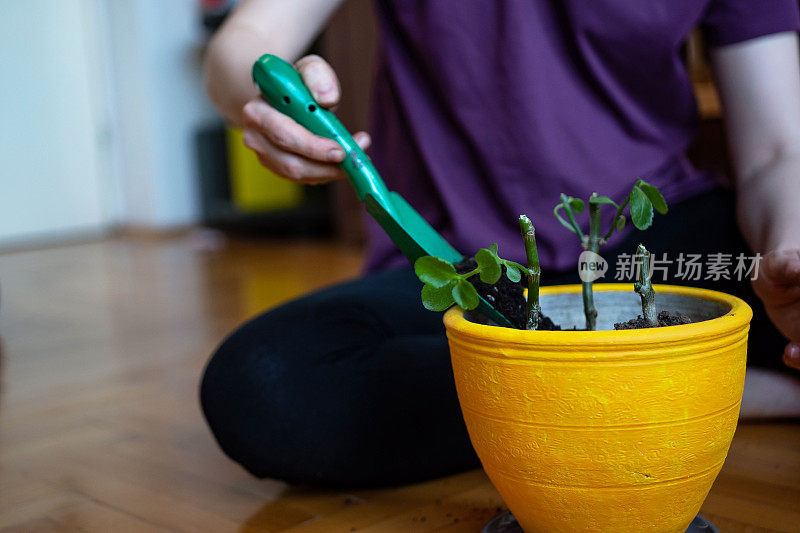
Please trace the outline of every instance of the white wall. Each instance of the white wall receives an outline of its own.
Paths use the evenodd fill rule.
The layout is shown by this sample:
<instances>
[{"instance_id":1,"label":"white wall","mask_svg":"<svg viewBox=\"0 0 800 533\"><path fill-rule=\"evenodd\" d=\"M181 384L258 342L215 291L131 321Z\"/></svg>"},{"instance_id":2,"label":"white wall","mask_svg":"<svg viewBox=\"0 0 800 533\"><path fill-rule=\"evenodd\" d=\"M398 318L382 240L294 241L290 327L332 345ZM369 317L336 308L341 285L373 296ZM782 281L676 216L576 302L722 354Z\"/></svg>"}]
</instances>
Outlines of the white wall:
<instances>
[{"instance_id":1,"label":"white wall","mask_svg":"<svg viewBox=\"0 0 800 533\"><path fill-rule=\"evenodd\" d=\"M194 136L196 127L216 118L202 91L199 50L204 39L195 0L0 0L0 247L65 239L102 233L116 224L162 228L191 223L198 217L197 176Z\"/></svg>"},{"instance_id":2,"label":"white wall","mask_svg":"<svg viewBox=\"0 0 800 533\"><path fill-rule=\"evenodd\" d=\"M214 119L215 115L203 92L200 63L201 45L204 39L195 0L142 0L130 1L104 0L110 43L110 60L114 85L115 123L114 128L120 148L120 182L114 202L117 218L125 224L160 228L188 224L198 216L197 179L194 133L198 126Z\"/></svg>"}]
</instances>

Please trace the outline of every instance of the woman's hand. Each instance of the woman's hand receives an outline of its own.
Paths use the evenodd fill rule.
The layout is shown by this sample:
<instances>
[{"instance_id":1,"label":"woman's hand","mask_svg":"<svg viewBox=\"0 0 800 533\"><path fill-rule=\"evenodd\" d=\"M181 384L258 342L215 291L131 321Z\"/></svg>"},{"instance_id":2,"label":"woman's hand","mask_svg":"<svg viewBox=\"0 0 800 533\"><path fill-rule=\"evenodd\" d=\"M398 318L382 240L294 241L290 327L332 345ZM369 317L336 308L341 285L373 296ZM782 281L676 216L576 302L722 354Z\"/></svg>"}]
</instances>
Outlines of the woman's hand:
<instances>
[{"instance_id":1,"label":"woman's hand","mask_svg":"<svg viewBox=\"0 0 800 533\"><path fill-rule=\"evenodd\" d=\"M773 323L783 335L791 340L785 349L783 359L786 364L794 368L800 369L800 250L777 250L766 255L761 263L758 276L753 282L753 288L764 304L767 313Z\"/></svg>"},{"instance_id":2,"label":"woman's hand","mask_svg":"<svg viewBox=\"0 0 800 533\"><path fill-rule=\"evenodd\" d=\"M261 164L283 177L304 184L317 184L343 178L345 174L338 165L345 157L344 151L336 141L313 134L288 116L275 109L258 96L248 102L243 109L244 129L243 136L244 144L256 153ZM330 65L319 56L311 55L299 59L295 66L317 103L322 107L331 108L340 101L340 87L336 75ZM354 134L354 139L364 150L370 145L370 137L365 131Z\"/></svg>"}]
</instances>

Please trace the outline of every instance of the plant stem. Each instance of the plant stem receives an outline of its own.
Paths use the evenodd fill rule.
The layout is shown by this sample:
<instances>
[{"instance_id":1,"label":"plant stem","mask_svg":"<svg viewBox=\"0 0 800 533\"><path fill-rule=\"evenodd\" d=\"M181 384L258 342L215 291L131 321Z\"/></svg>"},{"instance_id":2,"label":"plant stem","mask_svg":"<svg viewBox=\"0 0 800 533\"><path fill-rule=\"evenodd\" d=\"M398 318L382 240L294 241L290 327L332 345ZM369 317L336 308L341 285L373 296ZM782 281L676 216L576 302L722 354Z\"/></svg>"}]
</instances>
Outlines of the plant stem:
<instances>
[{"instance_id":1,"label":"plant stem","mask_svg":"<svg viewBox=\"0 0 800 533\"><path fill-rule=\"evenodd\" d=\"M641 296L643 317L649 326L654 327L658 326L658 323L654 299L655 295L650 279L650 252L641 244L638 245L636 256L640 260L639 280L634 283L634 290Z\"/></svg>"},{"instance_id":2,"label":"plant stem","mask_svg":"<svg viewBox=\"0 0 800 533\"><path fill-rule=\"evenodd\" d=\"M573 212L566 195L561 192L561 197L562 203L564 210L568 217L570 223L573 227L575 234L580 238L582 243L584 241L585 237L581 230L579 225L576 220Z\"/></svg>"},{"instance_id":3,"label":"plant stem","mask_svg":"<svg viewBox=\"0 0 800 533\"><path fill-rule=\"evenodd\" d=\"M527 313L526 330L534 330L538 329L539 318L541 314L541 309L539 301L539 287L541 274L535 237L535 230L529 218L522 214L519 218L520 227L523 238L527 261L528 292L527 299Z\"/></svg>"},{"instance_id":4,"label":"plant stem","mask_svg":"<svg viewBox=\"0 0 800 533\"><path fill-rule=\"evenodd\" d=\"M476 267L475 269L469 272L463 274L459 274L458 276L466 280L473 276L473 275L481 273L480 272L480 267Z\"/></svg>"},{"instance_id":5,"label":"plant stem","mask_svg":"<svg viewBox=\"0 0 800 533\"><path fill-rule=\"evenodd\" d=\"M585 249L594 253L598 254L601 241L601 221L600 204L589 202L590 229L588 239L585 245ZM586 325L586 329L591 331L596 329L596 323L597 311L594 305L593 296L593 281L582 282L582 293L584 308Z\"/></svg>"},{"instance_id":6,"label":"plant stem","mask_svg":"<svg viewBox=\"0 0 800 533\"><path fill-rule=\"evenodd\" d=\"M624 209L628 204L630 200L630 193L618 207L608 232L604 235L603 240L606 241L609 239L616 229L618 220L622 213Z\"/></svg>"}]
</instances>

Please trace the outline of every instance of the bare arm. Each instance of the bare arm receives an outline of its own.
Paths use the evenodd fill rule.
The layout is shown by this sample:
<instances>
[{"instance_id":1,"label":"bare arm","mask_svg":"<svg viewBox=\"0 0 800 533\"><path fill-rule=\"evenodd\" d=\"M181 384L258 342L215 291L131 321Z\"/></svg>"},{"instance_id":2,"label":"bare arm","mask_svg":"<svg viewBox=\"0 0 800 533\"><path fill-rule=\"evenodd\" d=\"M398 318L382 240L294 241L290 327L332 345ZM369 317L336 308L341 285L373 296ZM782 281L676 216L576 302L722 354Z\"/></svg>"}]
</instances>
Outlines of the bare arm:
<instances>
[{"instance_id":1,"label":"bare arm","mask_svg":"<svg viewBox=\"0 0 800 533\"><path fill-rule=\"evenodd\" d=\"M763 252L781 248L800 248L800 61L797 36L794 32L773 35L714 50L712 56L724 108L728 134L736 171L739 221L746 238L754 249Z\"/></svg>"},{"instance_id":2,"label":"bare arm","mask_svg":"<svg viewBox=\"0 0 800 533\"><path fill-rule=\"evenodd\" d=\"M231 14L211 41L207 52L205 81L207 91L213 102L228 120L237 125L243 126L242 109L246 103L258 95L251 78L251 69L254 62L264 53L271 53L294 62L310 44L343 0L243 0Z\"/></svg>"},{"instance_id":3,"label":"bare arm","mask_svg":"<svg viewBox=\"0 0 800 533\"><path fill-rule=\"evenodd\" d=\"M738 220L744 235L754 250L766 255L758 280L754 282L754 288L764 302L771 319L782 333L795 343L800 342L800 56L797 33L786 32L716 49L711 53L723 106L736 174ZM783 357L788 364L800 368L800 346L790 344Z\"/></svg>"}]
</instances>

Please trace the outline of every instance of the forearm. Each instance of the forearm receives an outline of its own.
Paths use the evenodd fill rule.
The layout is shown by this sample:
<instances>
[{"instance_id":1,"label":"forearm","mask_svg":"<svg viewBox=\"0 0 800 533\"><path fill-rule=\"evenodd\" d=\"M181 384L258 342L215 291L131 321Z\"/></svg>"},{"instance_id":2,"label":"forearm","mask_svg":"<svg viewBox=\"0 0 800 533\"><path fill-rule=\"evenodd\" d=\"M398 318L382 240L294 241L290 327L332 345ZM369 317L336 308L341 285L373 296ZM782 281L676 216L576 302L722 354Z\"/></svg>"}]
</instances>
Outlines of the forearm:
<instances>
[{"instance_id":1,"label":"forearm","mask_svg":"<svg viewBox=\"0 0 800 533\"><path fill-rule=\"evenodd\" d=\"M236 9L210 42L205 61L205 79L206 89L212 101L222 114L232 123L239 126L243 125L242 110L244 104L258 95L251 78L251 69L254 62L264 53L271 53L291 61L295 60L304 52L342 0L245 0Z\"/></svg>"},{"instance_id":2,"label":"forearm","mask_svg":"<svg viewBox=\"0 0 800 533\"><path fill-rule=\"evenodd\" d=\"M745 237L754 251L764 253L777 249L800 248L800 132L800 64L797 35L791 31L712 50L712 58L717 76L717 83L722 99L735 173L738 196L738 220Z\"/></svg>"},{"instance_id":3,"label":"forearm","mask_svg":"<svg viewBox=\"0 0 800 533\"><path fill-rule=\"evenodd\" d=\"M800 146L797 150L786 150L778 152L770 162L748 175L740 176L737 182L737 211L740 228L752 249L763 254L773 250L790 249L800 249L800 171Z\"/></svg>"},{"instance_id":4,"label":"forearm","mask_svg":"<svg viewBox=\"0 0 800 533\"><path fill-rule=\"evenodd\" d=\"M267 50L267 44L261 35L255 35L247 28L228 27L218 33L212 40L209 46L205 62L205 79L206 91L216 107L229 122L241 127L243 123L242 110L244 104L259 94L251 79L250 71L257 58Z\"/></svg>"}]
</instances>

